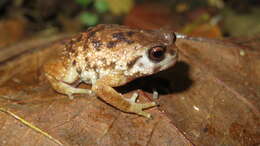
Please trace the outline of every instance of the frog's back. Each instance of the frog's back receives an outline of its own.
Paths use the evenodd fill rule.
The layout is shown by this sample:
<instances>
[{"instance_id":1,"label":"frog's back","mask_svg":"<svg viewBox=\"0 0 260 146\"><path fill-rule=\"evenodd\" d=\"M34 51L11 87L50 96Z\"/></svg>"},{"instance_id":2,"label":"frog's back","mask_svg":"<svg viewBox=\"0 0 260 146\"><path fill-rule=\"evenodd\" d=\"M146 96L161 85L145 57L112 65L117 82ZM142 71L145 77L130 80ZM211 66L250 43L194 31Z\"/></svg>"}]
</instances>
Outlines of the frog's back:
<instances>
[{"instance_id":1,"label":"frog's back","mask_svg":"<svg viewBox=\"0 0 260 146\"><path fill-rule=\"evenodd\" d=\"M141 56L146 56L147 49L156 46L167 46L172 44L172 33L164 33L163 31L141 30L137 29L133 29L126 26L111 24L101 24L94 27L89 28L86 32L81 33L73 38L65 45L63 54L67 64L72 65L76 67L79 74L89 74L86 76L93 76L94 73L97 78L101 76L108 74L122 72L127 73L134 64ZM149 61L146 62L149 63Z\"/></svg>"}]
</instances>

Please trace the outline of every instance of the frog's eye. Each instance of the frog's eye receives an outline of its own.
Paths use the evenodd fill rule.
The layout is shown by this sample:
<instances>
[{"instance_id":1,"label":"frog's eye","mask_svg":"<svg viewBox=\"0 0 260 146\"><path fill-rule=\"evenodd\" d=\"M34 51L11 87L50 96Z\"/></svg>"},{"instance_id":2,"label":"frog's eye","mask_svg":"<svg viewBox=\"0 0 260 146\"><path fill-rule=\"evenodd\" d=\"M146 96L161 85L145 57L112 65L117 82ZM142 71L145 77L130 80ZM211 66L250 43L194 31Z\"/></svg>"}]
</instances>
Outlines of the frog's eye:
<instances>
[{"instance_id":1,"label":"frog's eye","mask_svg":"<svg viewBox=\"0 0 260 146\"><path fill-rule=\"evenodd\" d=\"M158 46L150 48L148 52L149 56L149 60L150 59L154 61L159 61L163 60L165 56L166 48L163 46Z\"/></svg>"}]
</instances>

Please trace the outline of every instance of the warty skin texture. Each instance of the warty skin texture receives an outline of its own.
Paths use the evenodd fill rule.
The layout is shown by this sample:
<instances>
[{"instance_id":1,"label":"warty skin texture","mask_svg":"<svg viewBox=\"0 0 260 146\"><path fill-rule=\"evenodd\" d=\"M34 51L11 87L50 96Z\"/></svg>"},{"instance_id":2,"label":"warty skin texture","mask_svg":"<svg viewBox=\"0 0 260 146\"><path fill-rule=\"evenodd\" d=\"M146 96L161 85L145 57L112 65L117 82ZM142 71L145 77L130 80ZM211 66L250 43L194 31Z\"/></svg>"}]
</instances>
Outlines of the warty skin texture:
<instances>
[{"instance_id":1,"label":"warty skin texture","mask_svg":"<svg viewBox=\"0 0 260 146\"><path fill-rule=\"evenodd\" d=\"M177 48L175 44L176 35L172 32L132 29L125 26L109 24L101 24L91 28L86 31L74 37L64 45L63 51L60 56L46 63L44 67L45 74L54 89L58 92L67 95L73 100L73 94L94 94L98 96L108 103L125 112L134 113L150 118L150 114L142 110L157 105L153 102L145 103L136 103L137 96L134 95L131 99L124 98L123 95L115 91L113 87L121 86L137 78L154 74L158 72L166 69L174 65L177 59ZM87 89L77 88L77 85L81 82L92 85L91 90Z\"/></svg>"}]
</instances>

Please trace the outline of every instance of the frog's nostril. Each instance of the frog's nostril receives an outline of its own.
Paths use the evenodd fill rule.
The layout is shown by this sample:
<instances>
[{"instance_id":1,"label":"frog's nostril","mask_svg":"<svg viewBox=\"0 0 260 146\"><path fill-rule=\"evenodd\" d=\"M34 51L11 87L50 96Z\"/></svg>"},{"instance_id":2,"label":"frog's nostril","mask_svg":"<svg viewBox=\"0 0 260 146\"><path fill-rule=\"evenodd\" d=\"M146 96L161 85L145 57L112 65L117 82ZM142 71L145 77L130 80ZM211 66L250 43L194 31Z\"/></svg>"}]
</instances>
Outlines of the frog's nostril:
<instances>
[{"instance_id":1,"label":"frog's nostril","mask_svg":"<svg viewBox=\"0 0 260 146\"><path fill-rule=\"evenodd\" d=\"M176 36L174 32L168 32L164 33L164 36L167 41L167 44L171 44L175 43L176 39Z\"/></svg>"},{"instance_id":2,"label":"frog's nostril","mask_svg":"<svg viewBox=\"0 0 260 146\"><path fill-rule=\"evenodd\" d=\"M173 31L172 33L172 41L173 43L176 42L176 35Z\"/></svg>"}]
</instances>

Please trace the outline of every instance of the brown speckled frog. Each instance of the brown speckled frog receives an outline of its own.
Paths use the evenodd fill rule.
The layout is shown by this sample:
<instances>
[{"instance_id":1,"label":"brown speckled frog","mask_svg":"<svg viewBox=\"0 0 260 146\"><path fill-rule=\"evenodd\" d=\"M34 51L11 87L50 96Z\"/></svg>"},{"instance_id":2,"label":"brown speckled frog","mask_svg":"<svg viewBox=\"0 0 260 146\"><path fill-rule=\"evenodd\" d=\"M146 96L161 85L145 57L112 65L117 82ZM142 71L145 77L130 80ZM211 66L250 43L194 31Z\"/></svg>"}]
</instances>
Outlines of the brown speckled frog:
<instances>
[{"instance_id":1,"label":"brown speckled frog","mask_svg":"<svg viewBox=\"0 0 260 146\"><path fill-rule=\"evenodd\" d=\"M101 24L91 28L70 40L64 47L63 53L55 59L45 64L44 69L45 74L54 89L58 92L67 95L71 99L73 99L73 94L81 93L86 94L94 94L98 96L106 102L125 112L134 113L150 118L150 114L143 111L145 109L155 106L155 102L143 103L136 103L137 94L133 94L132 99L124 98L124 96L112 88L123 85L137 78L153 74L166 69L174 65L177 59L177 48L175 44L176 37L173 32L132 29L128 27L124 26L109 24ZM82 82L92 85L91 90L89 89L77 88L77 85Z\"/></svg>"}]
</instances>

